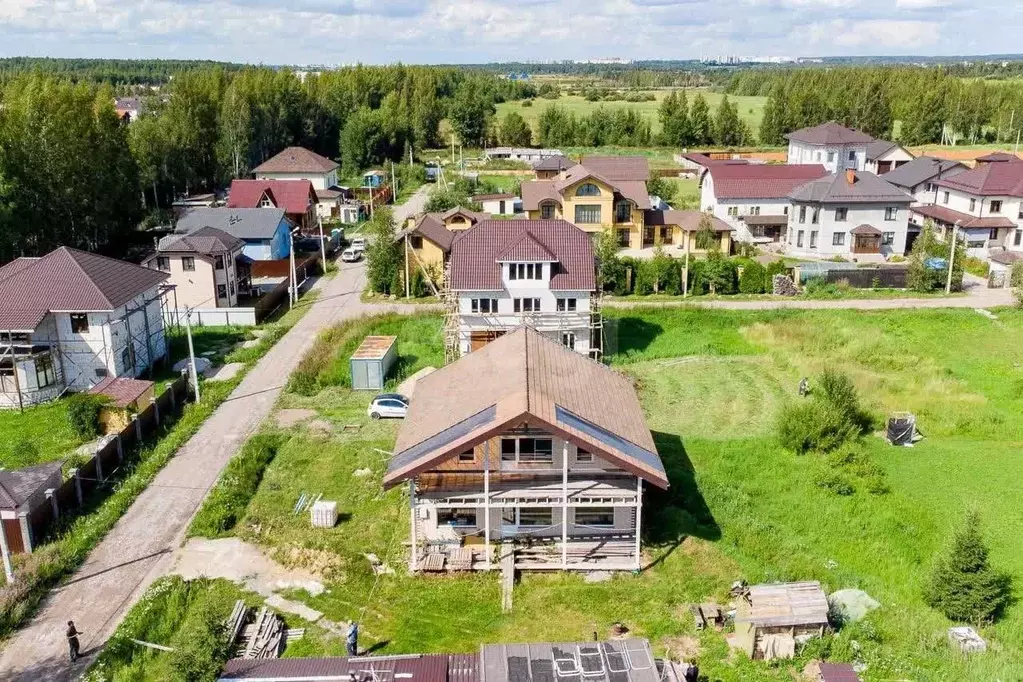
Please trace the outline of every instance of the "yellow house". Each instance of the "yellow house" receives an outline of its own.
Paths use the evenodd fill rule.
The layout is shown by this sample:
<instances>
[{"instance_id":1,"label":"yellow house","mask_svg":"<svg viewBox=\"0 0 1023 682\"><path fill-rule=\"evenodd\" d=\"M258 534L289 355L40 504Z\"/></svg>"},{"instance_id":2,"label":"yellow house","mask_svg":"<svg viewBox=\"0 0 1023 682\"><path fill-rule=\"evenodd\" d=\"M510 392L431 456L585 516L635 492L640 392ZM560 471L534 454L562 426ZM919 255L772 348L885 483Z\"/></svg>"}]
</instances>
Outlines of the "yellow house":
<instances>
[{"instance_id":1,"label":"yellow house","mask_svg":"<svg viewBox=\"0 0 1023 682\"><path fill-rule=\"evenodd\" d=\"M680 251L696 255L703 255L712 248L716 248L726 255L731 252L733 227L710 213L704 213L694 210L649 210L645 212L644 224L646 230L654 232L652 246L675 247ZM704 219L708 219L707 225L713 233L713 238L702 243L697 237Z\"/></svg>"},{"instance_id":2,"label":"yellow house","mask_svg":"<svg viewBox=\"0 0 1023 682\"><path fill-rule=\"evenodd\" d=\"M644 212L651 206L645 183L649 173L646 157L584 157L580 163L565 170L550 178L522 183L523 209L531 219L563 219L590 233L598 233L610 228L616 230L620 243L636 249L654 245L655 233L645 227Z\"/></svg>"},{"instance_id":3,"label":"yellow house","mask_svg":"<svg viewBox=\"0 0 1023 682\"><path fill-rule=\"evenodd\" d=\"M437 283L445 267L451 246L457 233L468 229L489 215L457 207L444 212L425 213L418 216L409 218L405 229L398 238L404 240L406 253L410 270L421 268Z\"/></svg>"}]
</instances>

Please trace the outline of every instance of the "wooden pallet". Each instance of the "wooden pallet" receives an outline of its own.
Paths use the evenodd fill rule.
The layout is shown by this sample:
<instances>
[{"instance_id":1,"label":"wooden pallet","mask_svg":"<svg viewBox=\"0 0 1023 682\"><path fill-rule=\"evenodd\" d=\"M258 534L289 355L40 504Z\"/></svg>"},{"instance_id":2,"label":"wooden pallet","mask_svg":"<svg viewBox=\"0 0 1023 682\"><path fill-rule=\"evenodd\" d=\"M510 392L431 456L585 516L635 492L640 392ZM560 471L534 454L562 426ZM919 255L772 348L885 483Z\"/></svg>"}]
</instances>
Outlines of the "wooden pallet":
<instances>
[{"instance_id":1,"label":"wooden pallet","mask_svg":"<svg viewBox=\"0 0 1023 682\"><path fill-rule=\"evenodd\" d=\"M446 555L439 553L431 553L425 555L421 563L420 569L426 572L438 572L444 570Z\"/></svg>"},{"instance_id":2,"label":"wooden pallet","mask_svg":"<svg viewBox=\"0 0 1023 682\"><path fill-rule=\"evenodd\" d=\"M470 547L460 547L451 552L448 561L449 568L453 570L471 570L474 558L474 550Z\"/></svg>"}]
</instances>

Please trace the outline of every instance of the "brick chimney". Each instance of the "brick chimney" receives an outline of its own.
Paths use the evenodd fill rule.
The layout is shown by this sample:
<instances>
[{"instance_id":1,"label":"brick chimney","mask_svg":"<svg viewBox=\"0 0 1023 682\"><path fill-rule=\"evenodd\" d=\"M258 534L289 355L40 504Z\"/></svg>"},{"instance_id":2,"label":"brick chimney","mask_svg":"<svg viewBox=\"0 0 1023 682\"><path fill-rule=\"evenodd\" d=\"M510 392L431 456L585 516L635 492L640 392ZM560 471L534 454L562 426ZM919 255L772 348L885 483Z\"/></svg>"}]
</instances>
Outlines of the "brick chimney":
<instances>
[{"instance_id":1,"label":"brick chimney","mask_svg":"<svg viewBox=\"0 0 1023 682\"><path fill-rule=\"evenodd\" d=\"M847 183L851 185L855 183L856 179L856 173L855 169L850 168L845 170L845 174Z\"/></svg>"}]
</instances>

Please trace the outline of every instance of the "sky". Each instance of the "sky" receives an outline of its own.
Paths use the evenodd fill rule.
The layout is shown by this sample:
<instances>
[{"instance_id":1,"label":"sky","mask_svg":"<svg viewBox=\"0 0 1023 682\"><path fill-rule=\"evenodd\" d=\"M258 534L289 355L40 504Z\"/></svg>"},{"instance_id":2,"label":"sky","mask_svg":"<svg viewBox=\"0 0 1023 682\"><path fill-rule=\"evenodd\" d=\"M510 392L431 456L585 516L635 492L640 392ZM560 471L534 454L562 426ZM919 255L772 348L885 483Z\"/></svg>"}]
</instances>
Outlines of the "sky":
<instances>
[{"instance_id":1,"label":"sky","mask_svg":"<svg viewBox=\"0 0 1023 682\"><path fill-rule=\"evenodd\" d=\"M942 55L1019 53L1018 35L1023 27L1023 4L1017 0L0 0L0 56L208 59L249 63L331 65L354 63L469 63L620 57L630 59L683 59L731 55L754 56Z\"/></svg>"}]
</instances>

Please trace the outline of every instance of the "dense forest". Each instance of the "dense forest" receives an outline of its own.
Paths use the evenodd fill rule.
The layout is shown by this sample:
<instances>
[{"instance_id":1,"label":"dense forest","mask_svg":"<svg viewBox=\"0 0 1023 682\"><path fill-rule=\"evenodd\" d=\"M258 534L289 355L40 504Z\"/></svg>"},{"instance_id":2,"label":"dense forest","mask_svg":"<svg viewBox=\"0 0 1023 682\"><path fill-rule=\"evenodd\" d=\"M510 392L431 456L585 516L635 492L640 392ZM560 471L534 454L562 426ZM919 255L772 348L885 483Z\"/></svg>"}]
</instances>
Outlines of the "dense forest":
<instances>
[{"instance_id":1,"label":"dense forest","mask_svg":"<svg viewBox=\"0 0 1023 682\"><path fill-rule=\"evenodd\" d=\"M844 68L830 69L755 69L734 73L727 85L727 93L768 97L759 134L761 144L780 144L784 133L833 119L879 137L896 135L905 144L937 143L951 135L964 142L1014 141L1023 119L1023 80L990 81L977 78L963 78L944 68L892 67Z\"/></svg>"},{"instance_id":2,"label":"dense forest","mask_svg":"<svg viewBox=\"0 0 1023 682\"><path fill-rule=\"evenodd\" d=\"M113 109L113 87L37 71L9 78L0 93L0 263L18 255L38 255L62 244L117 254L126 250L134 229L148 210L169 206L176 195L221 187L289 145L302 145L342 162L344 172L349 174L387 159L400 159L439 143L439 123L445 117L465 145L481 145L490 133L496 102L536 95L532 85L463 70L400 66L355 67L308 75L303 81L289 71L250 67L233 71L219 67L191 69L178 73L158 94L145 98L147 112L128 126L119 121Z\"/></svg>"},{"instance_id":3,"label":"dense forest","mask_svg":"<svg viewBox=\"0 0 1023 682\"><path fill-rule=\"evenodd\" d=\"M0 58L0 83L14 76L30 72L57 75L71 80L95 83L105 83L113 86L160 85L169 82L173 76L185 71L216 67L226 70L242 69L243 65L208 61L180 60L64 59L37 57Z\"/></svg>"}]
</instances>

